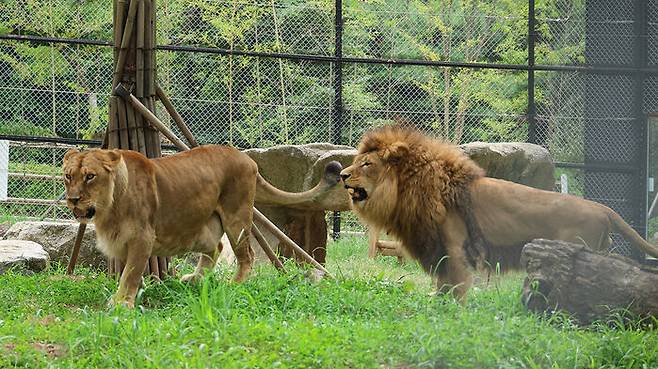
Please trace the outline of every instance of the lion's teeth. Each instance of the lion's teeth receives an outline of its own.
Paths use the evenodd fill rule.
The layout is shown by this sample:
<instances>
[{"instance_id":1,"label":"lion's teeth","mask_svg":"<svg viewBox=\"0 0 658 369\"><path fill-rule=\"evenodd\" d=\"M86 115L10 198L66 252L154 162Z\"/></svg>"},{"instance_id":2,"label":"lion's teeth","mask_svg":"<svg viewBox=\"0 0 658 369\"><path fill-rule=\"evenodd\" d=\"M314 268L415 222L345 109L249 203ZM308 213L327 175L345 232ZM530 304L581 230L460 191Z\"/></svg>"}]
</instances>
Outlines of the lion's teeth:
<instances>
[{"instance_id":1,"label":"lion's teeth","mask_svg":"<svg viewBox=\"0 0 658 369\"><path fill-rule=\"evenodd\" d=\"M352 188L348 188L348 193L350 196L354 194L355 190Z\"/></svg>"}]
</instances>

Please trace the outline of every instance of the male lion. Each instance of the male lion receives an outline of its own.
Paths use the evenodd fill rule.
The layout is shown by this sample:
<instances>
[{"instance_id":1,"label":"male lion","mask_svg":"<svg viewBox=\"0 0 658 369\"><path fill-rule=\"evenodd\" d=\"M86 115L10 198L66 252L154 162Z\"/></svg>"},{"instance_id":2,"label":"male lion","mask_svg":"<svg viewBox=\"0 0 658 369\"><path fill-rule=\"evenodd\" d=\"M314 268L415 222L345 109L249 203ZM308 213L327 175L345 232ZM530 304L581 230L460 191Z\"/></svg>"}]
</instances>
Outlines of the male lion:
<instances>
[{"instance_id":1,"label":"male lion","mask_svg":"<svg viewBox=\"0 0 658 369\"><path fill-rule=\"evenodd\" d=\"M338 173L342 168L338 162L327 164L324 177L314 189L300 193L288 193L275 188L259 175L257 165L249 156L231 147L207 145L164 158L149 159L137 152L126 150L92 150L80 152L71 149L65 154L63 164L67 205L81 223L93 222L96 227L98 248L108 256L117 258L126 264L117 290L110 302L132 306L148 260L151 255L168 256L193 251L202 253L194 273L183 276L182 281L196 280L205 270L213 266L222 248L221 237L226 233L238 261L239 268L234 281L243 281L251 269L254 255L248 240L251 228L254 202L265 205L292 205L314 201L339 181Z\"/></svg>"},{"instance_id":2,"label":"male lion","mask_svg":"<svg viewBox=\"0 0 658 369\"><path fill-rule=\"evenodd\" d=\"M471 283L472 277L469 266L476 267L500 265L503 269L518 268L521 249L528 242L536 238L554 239L585 244L599 250L607 250L611 242L608 232L617 231L646 253L658 257L658 248L645 241L614 211L600 204L573 196L540 190L507 181L485 177L483 170L457 147L425 136L415 131L393 126L387 126L367 133L360 143L352 165L341 171L341 177L351 197L353 210L367 224L376 229L383 229L401 241L403 249L421 264L425 271L438 278L440 291L452 290L453 294L462 301Z\"/></svg>"}]
</instances>

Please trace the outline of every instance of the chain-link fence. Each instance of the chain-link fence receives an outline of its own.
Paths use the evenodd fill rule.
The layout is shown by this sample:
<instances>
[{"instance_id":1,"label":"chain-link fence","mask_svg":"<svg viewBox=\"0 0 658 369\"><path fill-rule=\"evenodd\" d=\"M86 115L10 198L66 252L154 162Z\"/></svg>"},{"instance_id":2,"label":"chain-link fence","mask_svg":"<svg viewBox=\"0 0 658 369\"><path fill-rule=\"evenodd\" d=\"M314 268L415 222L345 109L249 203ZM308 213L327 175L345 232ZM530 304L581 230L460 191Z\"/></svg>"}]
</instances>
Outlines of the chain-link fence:
<instances>
[{"instance_id":1,"label":"chain-link fence","mask_svg":"<svg viewBox=\"0 0 658 369\"><path fill-rule=\"evenodd\" d=\"M355 146L365 129L397 120L458 143L474 141L532 141L548 147L559 166L558 174L567 174L570 192L600 201L615 208L642 233L646 232L647 174L646 115L656 110L658 43L658 0L645 2L602 0L529 0L485 1L425 0L386 1L334 0L211 1L207 0L159 0L157 18L157 79L201 143L229 143L244 148L323 141ZM97 145L106 125L112 70L112 8L106 1L46 0L0 2L0 136L11 140L9 201L0 202L0 216L68 217L53 203L62 192L58 174L65 143Z\"/></svg>"}]
</instances>

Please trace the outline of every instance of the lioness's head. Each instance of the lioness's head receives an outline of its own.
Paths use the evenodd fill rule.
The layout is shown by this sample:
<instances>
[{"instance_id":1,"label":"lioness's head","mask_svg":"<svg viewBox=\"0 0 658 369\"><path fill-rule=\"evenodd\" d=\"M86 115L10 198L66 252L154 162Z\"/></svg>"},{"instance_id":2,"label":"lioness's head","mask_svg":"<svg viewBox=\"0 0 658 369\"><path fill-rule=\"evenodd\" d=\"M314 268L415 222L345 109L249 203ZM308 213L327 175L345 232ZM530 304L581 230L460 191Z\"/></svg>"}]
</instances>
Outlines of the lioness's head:
<instances>
[{"instance_id":1,"label":"lioness's head","mask_svg":"<svg viewBox=\"0 0 658 369\"><path fill-rule=\"evenodd\" d=\"M73 213L78 221L85 223L92 220L99 210L103 210L112 205L117 176L125 176L126 168L120 153L116 150L92 150L80 152L75 149L71 149L65 155L63 161L63 170L65 182L67 206Z\"/></svg>"}]
</instances>

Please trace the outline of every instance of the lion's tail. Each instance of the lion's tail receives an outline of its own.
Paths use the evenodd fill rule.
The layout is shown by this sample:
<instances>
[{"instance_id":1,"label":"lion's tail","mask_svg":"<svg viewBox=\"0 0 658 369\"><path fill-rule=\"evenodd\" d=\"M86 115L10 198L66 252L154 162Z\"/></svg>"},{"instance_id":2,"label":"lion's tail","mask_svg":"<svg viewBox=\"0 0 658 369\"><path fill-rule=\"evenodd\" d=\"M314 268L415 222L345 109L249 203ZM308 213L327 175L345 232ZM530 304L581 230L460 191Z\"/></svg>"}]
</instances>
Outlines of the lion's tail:
<instances>
[{"instance_id":1,"label":"lion's tail","mask_svg":"<svg viewBox=\"0 0 658 369\"><path fill-rule=\"evenodd\" d=\"M620 215L608 208L608 218L614 230L620 233L628 240L634 245L646 253L654 257L658 257L658 247L649 243L645 240L627 223L624 220Z\"/></svg>"},{"instance_id":2,"label":"lion's tail","mask_svg":"<svg viewBox=\"0 0 658 369\"><path fill-rule=\"evenodd\" d=\"M335 186L340 180L339 174L342 169L341 164L336 161L332 161L327 164L322 178L318 184L313 188L307 191L296 193L286 192L275 187L264 179L259 173L257 176L256 197L255 202L262 205L273 205L299 207L310 206L329 190Z\"/></svg>"}]
</instances>

